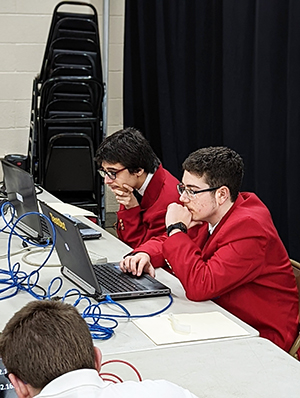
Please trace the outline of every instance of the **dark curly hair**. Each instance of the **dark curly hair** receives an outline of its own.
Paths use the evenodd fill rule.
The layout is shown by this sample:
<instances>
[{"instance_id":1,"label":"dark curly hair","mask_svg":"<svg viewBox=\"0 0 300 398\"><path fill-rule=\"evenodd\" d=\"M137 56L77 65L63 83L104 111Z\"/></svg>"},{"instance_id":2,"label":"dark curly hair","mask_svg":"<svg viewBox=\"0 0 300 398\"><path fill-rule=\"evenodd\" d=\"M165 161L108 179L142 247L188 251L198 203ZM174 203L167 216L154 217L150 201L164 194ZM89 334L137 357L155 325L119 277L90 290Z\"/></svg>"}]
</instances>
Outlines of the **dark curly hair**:
<instances>
[{"instance_id":1,"label":"dark curly hair","mask_svg":"<svg viewBox=\"0 0 300 398\"><path fill-rule=\"evenodd\" d=\"M183 169L191 173L205 178L207 184L211 187L215 187L224 185L228 187L230 191L231 201L234 202L238 195L241 185L244 173L244 164L240 155L233 150L229 148L221 146L213 147L202 148L190 154L183 164Z\"/></svg>"},{"instance_id":2,"label":"dark curly hair","mask_svg":"<svg viewBox=\"0 0 300 398\"><path fill-rule=\"evenodd\" d=\"M132 173L137 172L140 168L144 169L146 173L154 173L160 164L160 160L154 152L149 143L140 131L132 127L131 127L118 131L107 137L100 145L96 152L95 160L100 168L103 161L112 164L120 163Z\"/></svg>"}]
</instances>

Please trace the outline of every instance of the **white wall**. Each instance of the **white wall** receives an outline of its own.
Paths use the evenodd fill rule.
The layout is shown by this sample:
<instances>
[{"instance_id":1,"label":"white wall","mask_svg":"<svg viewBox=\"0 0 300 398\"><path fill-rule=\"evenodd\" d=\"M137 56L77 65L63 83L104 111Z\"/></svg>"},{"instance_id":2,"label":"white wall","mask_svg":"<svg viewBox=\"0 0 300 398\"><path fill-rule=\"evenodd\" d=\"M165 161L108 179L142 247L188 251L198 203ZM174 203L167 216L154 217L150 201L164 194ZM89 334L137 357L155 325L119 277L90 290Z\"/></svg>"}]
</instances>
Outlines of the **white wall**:
<instances>
[{"instance_id":1,"label":"white wall","mask_svg":"<svg viewBox=\"0 0 300 398\"><path fill-rule=\"evenodd\" d=\"M54 8L60 1L52 0L0 0L0 144L0 157L10 153L27 154L31 103L32 85L33 80L40 70L52 15ZM124 15L124 8L125 0L110 0L109 59L109 75L107 84L108 92L107 96L108 106L107 135L121 128L123 120L122 107L123 47ZM102 22L103 0L85 0L95 6L98 14L100 32L102 36ZM116 207L114 198L107 194L107 211L114 211ZM2 171L0 171L0 177L2 180Z\"/></svg>"}]
</instances>

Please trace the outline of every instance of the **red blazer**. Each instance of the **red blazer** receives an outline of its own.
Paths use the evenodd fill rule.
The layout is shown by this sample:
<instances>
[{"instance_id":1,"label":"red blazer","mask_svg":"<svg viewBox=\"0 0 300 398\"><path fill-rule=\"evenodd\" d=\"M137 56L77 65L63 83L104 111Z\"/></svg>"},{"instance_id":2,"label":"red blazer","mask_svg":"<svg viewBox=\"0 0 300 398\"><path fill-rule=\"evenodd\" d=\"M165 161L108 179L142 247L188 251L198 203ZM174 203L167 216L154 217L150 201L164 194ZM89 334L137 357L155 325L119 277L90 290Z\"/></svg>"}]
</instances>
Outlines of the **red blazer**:
<instances>
[{"instance_id":1,"label":"red blazer","mask_svg":"<svg viewBox=\"0 0 300 398\"><path fill-rule=\"evenodd\" d=\"M279 237L267 208L254 193L241 193L232 207L220 222L213 233L208 239L207 224L191 228L186 235L182 231L169 237L165 235L140 246L136 251L142 251L150 253L152 264L156 267L165 265L165 258L181 282L186 292L186 296L191 300L200 301L211 299L224 308L259 331L261 336L269 339L288 352L298 333L298 297L296 283L288 255Z\"/></svg>"},{"instance_id":2,"label":"red blazer","mask_svg":"<svg viewBox=\"0 0 300 398\"><path fill-rule=\"evenodd\" d=\"M119 238L124 242L133 248L150 239L151 237L163 234L165 231L165 215L168 204L175 202L179 203L179 195L177 189L178 180L160 165L154 174L144 193L140 206L138 206L127 210L122 204L117 214L117 233Z\"/></svg>"}]
</instances>

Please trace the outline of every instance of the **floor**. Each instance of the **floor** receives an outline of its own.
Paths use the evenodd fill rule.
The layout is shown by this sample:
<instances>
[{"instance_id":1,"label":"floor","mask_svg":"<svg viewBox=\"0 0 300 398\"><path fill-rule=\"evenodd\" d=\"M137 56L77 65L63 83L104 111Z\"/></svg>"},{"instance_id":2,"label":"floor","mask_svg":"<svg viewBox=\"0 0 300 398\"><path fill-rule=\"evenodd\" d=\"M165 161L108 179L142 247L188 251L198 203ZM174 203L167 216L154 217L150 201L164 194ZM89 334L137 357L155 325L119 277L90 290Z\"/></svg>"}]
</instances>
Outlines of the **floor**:
<instances>
[{"instance_id":1,"label":"floor","mask_svg":"<svg viewBox=\"0 0 300 398\"><path fill-rule=\"evenodd\" d=\"M113 235L117 237L117 235L116 231L114 227L114 223L115 223L117 219L116 214L117 213L107 212L105 217L105 230L112 234Z\"/></svg>"}]
</instances>

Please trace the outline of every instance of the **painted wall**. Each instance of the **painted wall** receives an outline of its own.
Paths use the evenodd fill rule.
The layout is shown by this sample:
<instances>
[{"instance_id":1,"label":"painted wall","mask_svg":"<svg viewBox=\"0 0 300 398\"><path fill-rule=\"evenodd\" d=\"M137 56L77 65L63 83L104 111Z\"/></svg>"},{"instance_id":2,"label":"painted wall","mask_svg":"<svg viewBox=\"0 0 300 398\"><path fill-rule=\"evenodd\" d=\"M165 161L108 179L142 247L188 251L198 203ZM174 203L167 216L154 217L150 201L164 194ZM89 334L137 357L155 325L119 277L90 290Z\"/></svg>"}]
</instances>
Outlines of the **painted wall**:
<instances>
[{"instance_id":1,"label":"painted wall","mask_svg":"<svg viewBox=\"0 0 300 398\"><path fill-rule=\"evenodd\" d=\"M32 85L33 79L40 71L52 15L54 8L59 1L51 0L0 0L0 7L0 148L0 157L10 153L27 154L31 103ZM123 50L124 12L125 0L110 0L109 43L109 75L107 85L107 106L108 110L107 135L121 128L123 120L122 107ZM103 0L85 1L92 4L96 7L98 14L100 35L102 35L102 24ZM113 211L117 208L114 198L107 192L107 211ZM2 181L2 170L0 170L0 177Z\"/></svg>"}]
</instances>

